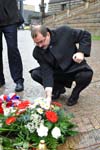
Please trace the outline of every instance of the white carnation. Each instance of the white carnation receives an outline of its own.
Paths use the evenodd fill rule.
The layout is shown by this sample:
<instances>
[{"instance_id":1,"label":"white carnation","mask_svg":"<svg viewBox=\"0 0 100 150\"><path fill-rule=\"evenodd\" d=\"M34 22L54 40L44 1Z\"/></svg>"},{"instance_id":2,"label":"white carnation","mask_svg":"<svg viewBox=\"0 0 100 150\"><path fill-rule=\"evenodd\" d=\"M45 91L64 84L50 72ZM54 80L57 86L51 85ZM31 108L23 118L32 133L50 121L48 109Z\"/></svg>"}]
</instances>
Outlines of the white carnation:
<instances>
[{"instance_id":1,"label":"white carnation","mask_svg":"<svg viewBox=\"0 0 100 150\"><path fill-rule=\"evenodd\" d=\"M61 136L61 132L59 128L57 127L56 127L52 129L51 133L53 137L57 139Z\"/></svg>"},{"instance_id":2,"label":"white carnation","mask_svg":"<svg viewBox=\"0 0 100 150\"><path fill-rule=\"evenodd\" d=\"M42 124L41 124L39 128L37 128L37 132L40 137L47 136L48 134L48 128Z\"/></svg>"}]
</instances>

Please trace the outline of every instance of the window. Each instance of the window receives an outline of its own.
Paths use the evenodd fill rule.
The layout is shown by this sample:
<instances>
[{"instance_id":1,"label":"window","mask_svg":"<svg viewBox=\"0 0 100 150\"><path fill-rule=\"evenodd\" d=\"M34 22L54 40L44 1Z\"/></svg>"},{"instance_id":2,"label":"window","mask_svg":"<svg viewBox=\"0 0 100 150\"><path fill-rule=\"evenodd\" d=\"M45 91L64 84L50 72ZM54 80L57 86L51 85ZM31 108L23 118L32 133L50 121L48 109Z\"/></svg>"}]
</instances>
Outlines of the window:
<instances>
[{"instance_id":1,"label":"window","mask_svg":"<svg viewBox=\"0 0 100 150\"><path fill-rule=\"evenodd\" d=\"M66 4L62 4L61 7L61 9L62 11L66 9Z\"/></svg>"}]
</instances>

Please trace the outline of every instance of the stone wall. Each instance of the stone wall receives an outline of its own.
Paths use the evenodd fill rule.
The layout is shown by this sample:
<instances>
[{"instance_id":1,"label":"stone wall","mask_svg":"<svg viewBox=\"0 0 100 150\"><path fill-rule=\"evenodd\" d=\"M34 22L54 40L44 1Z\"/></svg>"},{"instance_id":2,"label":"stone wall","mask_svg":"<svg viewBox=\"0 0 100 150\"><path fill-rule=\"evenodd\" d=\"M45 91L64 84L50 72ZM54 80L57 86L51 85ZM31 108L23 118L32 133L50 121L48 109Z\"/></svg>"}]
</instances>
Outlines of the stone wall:
<instances>
[{"instance_id":1,"label":"stone wall","mask_svg":"<svg viewBox=\"0 0 100 150\"><path fill-rule=\"evenodd\" d=\"M66 1L68 0L61 2L62 1L57 2L53 3L55 2L51 3L49 3L48 8L48 12L51 13L56 13L63 10L68 9L72 9L78 6L80 6L78 5L85 3L81 0L72 0L68 1L70 0Z\"/></svg>"},{"instance_id":2,"label":"stone wall","mask_svg":"<svg viewBox=\"0 0 100 150\"><path fill-rule=\"evenodd\" d=\"M81 5L81 6L76 8L72 10L68 13L67 10L65 10L58 13L60 14L56 14L48 17L44 20L44 24L49 27L53 28L63 25L67 25L71 26L75 28L81 28L89 31L94 35L100 35L100 0L98 0L94 2L89 4L88 8L85 7L85 5Z\"/></svg>"}]
</instances>

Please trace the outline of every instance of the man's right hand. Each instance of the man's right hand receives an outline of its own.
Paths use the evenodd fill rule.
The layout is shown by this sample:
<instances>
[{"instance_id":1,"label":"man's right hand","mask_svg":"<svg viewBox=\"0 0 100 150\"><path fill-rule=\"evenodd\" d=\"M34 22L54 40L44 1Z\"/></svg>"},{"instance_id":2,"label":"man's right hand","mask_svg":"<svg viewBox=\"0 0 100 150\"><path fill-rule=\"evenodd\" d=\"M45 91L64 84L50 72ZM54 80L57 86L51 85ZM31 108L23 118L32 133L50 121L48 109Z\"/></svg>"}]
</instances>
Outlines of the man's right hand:
<instances>
[{"instance_id":1,"label":"man's right hand","mask_svg":"<svg viewBox=\"0 0 100 150\"><path fill-rule=\"evenodd\" d=\"M47 103L51 104L52 98L52 87L46 87L45 90L45 96Z\"/></svg>"}]
</instances>

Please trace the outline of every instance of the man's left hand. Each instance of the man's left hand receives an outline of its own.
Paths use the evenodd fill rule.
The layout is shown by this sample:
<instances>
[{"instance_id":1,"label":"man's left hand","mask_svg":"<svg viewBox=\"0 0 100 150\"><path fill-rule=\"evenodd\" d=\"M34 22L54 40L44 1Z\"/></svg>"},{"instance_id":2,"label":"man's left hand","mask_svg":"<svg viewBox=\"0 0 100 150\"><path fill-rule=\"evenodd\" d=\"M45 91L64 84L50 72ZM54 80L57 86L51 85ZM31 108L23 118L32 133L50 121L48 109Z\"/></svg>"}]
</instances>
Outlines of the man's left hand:
<instances>
[{"instance_id":1,"label":"man's left hand","mask_svg":"<svg viewBox=\"0 0 100 150\"><path fill-rule=\"evenodd\" d=\"M80 63L84 60L84 54L82 52L78 52L74 54L73 57L72 57L75 62Z\"/></svg>"}]
</instances>

